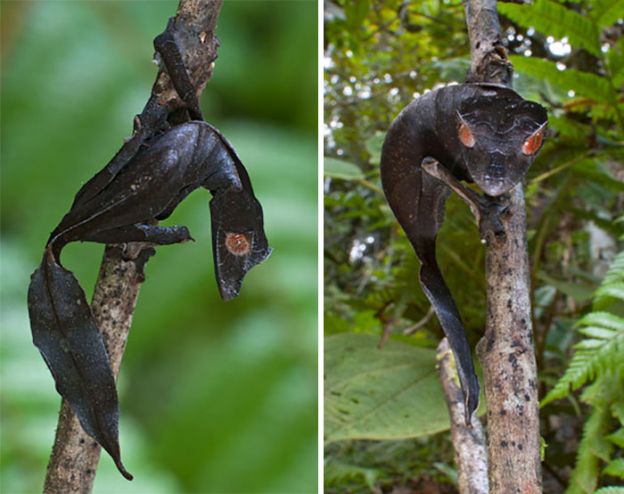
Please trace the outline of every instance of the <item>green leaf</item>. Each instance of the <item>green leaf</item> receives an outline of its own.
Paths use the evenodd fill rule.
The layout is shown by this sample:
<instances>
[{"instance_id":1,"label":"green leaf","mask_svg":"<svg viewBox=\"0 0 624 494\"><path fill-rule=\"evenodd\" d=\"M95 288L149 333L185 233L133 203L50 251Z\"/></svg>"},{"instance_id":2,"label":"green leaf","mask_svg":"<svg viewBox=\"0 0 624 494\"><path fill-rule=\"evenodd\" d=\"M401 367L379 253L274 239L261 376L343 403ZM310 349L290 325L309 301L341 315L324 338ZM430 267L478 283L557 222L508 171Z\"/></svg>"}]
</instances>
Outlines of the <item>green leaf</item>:
<instances>
[{"instance_id":1,"label":"green leaf","mask_svg":"<svg viewBox=\"0 0 624 494\"><path fill-rule=\"evenodd\" d=\"M577 349L587 350L596 349L601 347L605 344L603 340L595 339L584 339L575 345L574 348Z\"/></svg>"},{"instance_id":2,"label":"green leaf","mask_svg":"<svg viewBox=\"0 0 624 494\"><path fill-rule=\"evenodd\" d=\"M578 142L586 138L589 132L589 128L587 124L578 122L564 116L558 117L549 115L549 119L548 126L551 128L555 128L562 136Z\"/></svg>"},{"instance_id":3,"label":"green leaf","mask_svg":"<svg viewBox=\"0 0 624 494\"><path fill-rule=\"evenodd\" d=\"M604 285L614 284L615 283L624 282L624 250L616 255L612 262L606 275L604 279Z\"/></svg>"},{"instance_id":4,"label":"green leaf","mask_svg":"<svg viewBox=\"0 0 624 494\"><path fill-rule=\"evenodd\" d=\"M610 475L614 477L618 477L624 479L624 458L618 458L613 460L607 465L603 471L604 474Z\"/></svg>"},{"instance_id":5,"label":"green leaf","mask_svg":"<svg viewBox=\"0 0 624 494\"><path fill-rule=\"evenodd\" d=\"M595 25L587 18L572 10L549 0L538 0L531 5L525 4L498 3L498 12L526 28L532 27L543 34L552 36L559 39L566 36L572 46L585 49L589 52L599 57L600 51L598 32Z\"/></svg>"},{"instance_id":6,"label":"green leaf","mask_svg":"<svg viewBox=\"0 0 624 494\"><path fill-rule=\"evenodd\" d=\"M624 319L608 312L592 312L583 317L578 321L577 325L589 325L602 326L618 332L624 332Z\"/></svg>"},{"instance_id":7,"label":"green leaf","mask_svg":"<svg viewBox=\"0 0 624 494\"><path fill-rule=\"evenodd\" d=\"M363 22L366 18L370 7L369 0L352 0L345 3L345 13L349 26L356 32L361 29Z\"/></svg>"},{"instance_id":8,"label":"green leaf","mask_svg":"<svg viewBox=\"0 0 624 494\"><path fill-rule=\"evenodd\" d=\"M614 87L620 87L624 82L624 37L621 37L610 49L607 54L607 62L612 79L612 83Z\"/></svg>"},{"instance_id":9,"label":"green leaf","mask_svg":"<svg viewBox=\"0 0 624 494\"><path fill-rule=\"evenodd\" d=\"M614 335L612 330L600 327L589 326L581 329L579 332L591 338L600 339L607 339L613 337Z\"/></svg>"},{"instance_id":10,"label":"green leaf","mask_svg":"<svg viewBox=\"0 0 624 494\"><path fill-rule=\"evenodd\" d=\"M596 101L604 103L609 103L613 101L614 97L608 82L605 78L599 76L588 72L583 72L573 69L558 70L555 62L533 57L526 57L517 55L513 55L509 57L516 70L530 76L548 81L549 83L563 91L574 90L577 95L581 95Z\"/></svg>"},{"instance_id":11,"label":"green leaf","mask_svg":"<svg viewBox=\"0 0 624 494\"><path fill-rule=\"evenodd\" d=\"M583 436L577 452L577 459L574 471L571 476L566 494L582 494L593 493L595 490L599 473L599 457L604 455L604 450L609 448L605 444L603 437L606 425L609 420L609 416L605 409L601 407L593 408L590 416L585 422L583 430Z\"/></svg>"},{"instance_id":12,"label":"green leaf","mask_svg":"<svg viewBox=\"0 0 624 494\"><path fill-rule=\"evenodd\" d=\"M335 158L325 157L324 160L324 174L329 177L347 180L359 180L364 179L364 175L358 166L349 162Z\"/></svg>"},{"instance_id":13,"label":"green leaf","mask_svg":"<svg viewBox=\"0 0 624 494\"><path fill-rule=\"evenodd\" d=\"M325 338L325 438L327 443L347 439L400 439L423 436L446 430L449 426L448 414L437 373L435 351L390 341L381 350L377 346L379 338L371 335L349 333L332 336Z\"/></svg>"},{"instance_id":14,"label":"green leaf","mask_svg":"<svg viewBox=\"0 0 624 494\"><path fill-rule=\"evenodd\" d=\"M597 490L596 490L594 494L624 494L624 487L620 487L606 486L608 487L603 487Z\"/></svg>"},{"instance_id":15,"label":"green leaf","mask_svg":"<svg viewBox=\"0 0 624 494\"><path fill-rule=\"evenodd\" d=\"M592 3L592 17L599 28L604 28L609 27L616 23L620 19L624 18L624 0L594 0Z\"/></svg>"},{"instance_id":16,"label":"green leaf","mask_svg":"<svg viewBox=\"0 0 624 494\"><path fill-rule=\"evenodd\" d=\"M541 272L538 276L539 279L549 285L573 299L577 302L583 302L591 299L593 292L593 288L589 286L578 283L570 283L557 280Z\"/></svg>"},{"instance_id":17,"label":"green leaf","mask_svg":"<svg viewBox=\"0 0 624 494\"><path fill-rule=\"evenodd\" d=\"M366 468L351 464L335 460L324 464L324 480L326 485L330 485L339 484L353 480L362 479L371 490L372 490L380 474L379 470L371 468Z\"/></svg>"},{"instance_id":18,"label":"green leaf","mask_svg":"<svg viewBox=\"0 0 624 494\"><path fill-rule=\"evenodd\" d=\"M380 163L381 152L383 144L385 137L385 133L377 132L366 141L366 147L371 156L370 160L374 163Z\"/></svg>"},{"instance_id":19,"label":"green leaf","mask_svg":"<svg viewBox=\"0 0 624 494\"><path fill-rule=\"evenodd\" d=\"M618 283L602 287L596 292L596 296L605 297L611 297L616 298L620 300L624 300L624 283Z\"/></svg>"},{"instance_id":20,"label":"green leaf","mask_svg":"<svg viewBox=\"0 0 624 494\"><path fill-rule=\"evenodd\" d=\"M602 186L617 193L624 192L624 182L613 177L611 175L608 170L595 159L582 159L573 165L570 170L576 174L581 175Z\"/></svg>"},{"instance_id":21,"label":"green leaf","mask_svg":"<svg viewBox=\"0 0 624 494\"><path fill-rule=\"evenodd\" d=\"M607 436L610 441L621 448L624 448L624 428L620 428L615 432Z\"/></svg>"}]
</instances>

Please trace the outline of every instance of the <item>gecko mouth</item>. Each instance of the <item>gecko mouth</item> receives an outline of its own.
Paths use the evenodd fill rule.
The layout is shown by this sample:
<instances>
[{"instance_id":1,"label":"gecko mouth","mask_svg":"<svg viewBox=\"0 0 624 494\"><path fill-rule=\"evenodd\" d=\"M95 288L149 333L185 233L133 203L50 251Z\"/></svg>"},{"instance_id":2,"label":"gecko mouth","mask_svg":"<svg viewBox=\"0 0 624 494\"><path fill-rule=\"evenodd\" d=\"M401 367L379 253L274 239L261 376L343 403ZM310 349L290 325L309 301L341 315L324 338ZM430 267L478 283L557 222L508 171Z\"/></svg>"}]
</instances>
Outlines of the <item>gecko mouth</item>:
<instances>
[{"instance_id":1,"label":"gecko mouth","mask_svg":"<svg viewBox=\"0 0 624 494\"><path fill-rule=\"evenodd\" d=\"M484 193L490 196L495 197L499 196L505 193L510 189L510 185L505 177L494 176L488 175L484 175L481 180L476 181L477 185L482 189Z\"/></svg>"},{"instance_id":2,"label":"gecko mouth","mask_svg":"<svg viewBox=\"0 0 624 494\"><path fill-rule=\"evenodd\" d=\"M504 165L499 162L495 162L488 165L485 170L482 179L476 183L478 184L486 194L495 197L507 192L509 188L509 184L507 179L506 168Z\"/></svg>"}]
</instances>

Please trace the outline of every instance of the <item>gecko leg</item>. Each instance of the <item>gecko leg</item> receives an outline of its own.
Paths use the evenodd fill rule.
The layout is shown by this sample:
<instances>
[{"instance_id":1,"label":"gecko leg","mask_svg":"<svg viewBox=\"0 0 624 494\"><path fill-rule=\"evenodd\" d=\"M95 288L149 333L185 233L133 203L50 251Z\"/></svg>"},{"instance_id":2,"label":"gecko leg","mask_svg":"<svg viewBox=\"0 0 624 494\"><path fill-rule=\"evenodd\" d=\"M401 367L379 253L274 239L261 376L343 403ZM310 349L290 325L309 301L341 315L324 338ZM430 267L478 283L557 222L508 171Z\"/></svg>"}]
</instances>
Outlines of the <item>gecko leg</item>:
<instances>
[{"instance_id":1,"label":"gecko leg","mask_svg":"<svg viewBox=\"0 0 624 494\"><path fill-rule=\"evenodd\" d=\"M482 242L486 241L488 231L492 231L496 235L500 235L504 234L504 228L500 220L500 215L507 211L508 205L494 198L487 196L482 196L465 186L444 167L438 161L431 158L426 158L422 164L422 168L431 176L436 178L444 183L460 197L469 207L472 213L475 217L480 230L480 235Z\"/></svg>"},{"instance_id":2,"label":"gecko leg","mask_svg":"<svg viewBox=\"0 0 624 494\"><path fill-rule=\"evenodd\" d=\"M169 245L193 240L187 227L183 226L162 226L143 224L137 224L126 226L98 232L87 235L80 240L102 243L115 244L131 242L149 242L160 245Z\"/></svg>"},{"instance_id":3,"label":"gecko leg","mask_svg":"<svg viewBox=\"0 0 624 494\"><path fill-rule=\"evenodd\" d=\"M156 50L160 55L170 78L176 91L182 100L186 103L189 115L192 120L203 120L195 88L191 82L182 58L175 36L175 22L174 18L170 18L167 26L164 32L157 36L154 40L154 46Z\"/></svg>"}]
</instances>

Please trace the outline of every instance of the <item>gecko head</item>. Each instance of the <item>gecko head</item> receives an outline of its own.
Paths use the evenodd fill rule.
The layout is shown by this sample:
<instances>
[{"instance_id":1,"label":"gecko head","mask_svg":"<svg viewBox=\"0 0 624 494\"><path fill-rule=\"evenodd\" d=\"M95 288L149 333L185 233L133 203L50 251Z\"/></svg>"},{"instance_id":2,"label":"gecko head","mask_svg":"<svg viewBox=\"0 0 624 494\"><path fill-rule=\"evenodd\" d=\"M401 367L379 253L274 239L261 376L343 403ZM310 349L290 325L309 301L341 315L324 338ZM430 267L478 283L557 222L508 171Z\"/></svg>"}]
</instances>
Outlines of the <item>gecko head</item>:
<instances>
[{"instance_id":1,"label":"gecko head","mask_svg":"<svg viewBox=\"0 0 624 494\"><path fill-rule=\"evenodd\" d=\"M239 189L230 189L215 194L210 204L211 208L213 243L213 253L215 264L215 272L221 297L225 300L231 300L239 294L243 280L247 272L255 266L268 258L271 252L264 229L262 208L251 190Z\"/></svg>"},{"instance_id":2,"label":"gecko head","mask_svg":"<svg viewBox=\"0 0 624 494\"><path fill-rule=\"evenodd\" d=\"M522 180L541 147L547 123L547 114L545 108L536 103L524 100L510 88L494 86L483 86L474 96L463 101L456 115L457 136L462 148L462 159L473 180L487 195L497 197L509 191Z\"/></svg>"}]
</instances>

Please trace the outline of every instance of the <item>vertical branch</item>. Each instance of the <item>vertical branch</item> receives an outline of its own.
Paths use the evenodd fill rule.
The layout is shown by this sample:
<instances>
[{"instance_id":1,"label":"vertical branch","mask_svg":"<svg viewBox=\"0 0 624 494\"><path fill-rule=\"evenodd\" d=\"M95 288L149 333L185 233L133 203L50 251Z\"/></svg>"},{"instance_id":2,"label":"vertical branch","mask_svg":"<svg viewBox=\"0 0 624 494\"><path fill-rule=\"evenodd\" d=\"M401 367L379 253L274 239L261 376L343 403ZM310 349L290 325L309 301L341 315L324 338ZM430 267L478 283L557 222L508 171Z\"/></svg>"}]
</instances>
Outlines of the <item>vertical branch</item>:
<instances>
[{"instance_id":1,"label":"vertical branch","mask_svg":"<svg viewBox=\"0 0 624 494\"><path fill-rule=\"evenodd\" d=\"M507 54L501 38L500 27L496 7L496 0L464 0L465 12L471 51L471 67L466 82L485 82L496 83L508 86L512 85L513 68L507 59Z\"/></svg>"},{"instance_id":2,"label":"vertical branch","mask_svg":"<svg viewBox=\"0 0 624 494\"><path fill-rule=\"evenodd\" d=\"M118 246L107 246L104 255L95 289L91 308L98 326L101 330L114 375L118 375L143 274L144 264L154 251L149 245L137 243L131 247L135 254L127 260L129 248L124 249ZM44 487L45 494L87 494L91 492L100 455L100 446L83 431L75 415L63 399L59 416L55 440L47 471ZM201 93L211 76L219 43L215 33L216 24L223 0L180 0L174 23L174 36L197 97ZM135 132L111 163L120 162L132 156L142 141L153 131L157 130L168 119L174 123L181 117L173 118L176 114L185 109L184 95L177 94L162 63L148 101L142 113L135 118Z\"/></svg>"},{"instance_id":3,"label":"vertical branch","mask_svg":"<svg viewBox=\"0 0 624 494\"><path fill-rule=\"evenodd\" d=\"M477 349L482 364L487 405L489 485L491 494L515 493L536 494L541 492L540 438L536 359L532 337L529 276L524 195L523 187L520 183L510 194L507 211L501 219L504 227L504 235L488 234L486 254L487 298L487 316L485 334ZM471 48L472 63L468 81L473 82L490 82L510 86L512 71L502 44L496 8L496 0L465 0L466 17Z\"/></svg>"},{"instance_id":4,"label":"vertical branch","mask_svg":"<svg viewBox=\"0 0 624 494\"><path fill-rule=\"evenodd\" d=\"M455 367L455 361L447 339L443 338L437 349L438 368L451 423L451 436L455 454L455 459L458 475L458 488L460 494L488 494L488 480L487 455L484 430L480 420L475 415L472 419L472 428L465 423L465 406Z\"/></svg>"},{"instance_id":5,"label":"vertical branch","mask_svg":"<svg viewBox=\"0 0 624 494\"><path fill-rule=\"evenodd\" d=\"M486 332L478 347L478 354L482 365L488 413L488 443L490 487L492 494L517 492L531 494L541 493L540 435L536 360L532 336L531 313L529 293L529 268L527 248L524 193L521 183L511 193L508 217L504 220L505 236L501 238L490 238L486 251L487 307Z\"/></svg>"}]
</instances>

